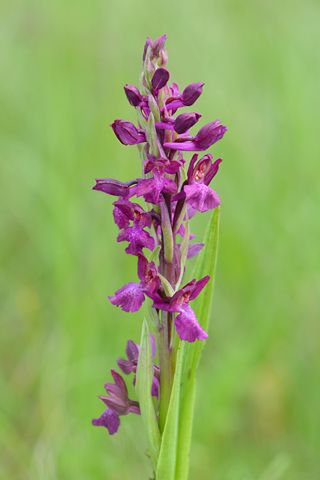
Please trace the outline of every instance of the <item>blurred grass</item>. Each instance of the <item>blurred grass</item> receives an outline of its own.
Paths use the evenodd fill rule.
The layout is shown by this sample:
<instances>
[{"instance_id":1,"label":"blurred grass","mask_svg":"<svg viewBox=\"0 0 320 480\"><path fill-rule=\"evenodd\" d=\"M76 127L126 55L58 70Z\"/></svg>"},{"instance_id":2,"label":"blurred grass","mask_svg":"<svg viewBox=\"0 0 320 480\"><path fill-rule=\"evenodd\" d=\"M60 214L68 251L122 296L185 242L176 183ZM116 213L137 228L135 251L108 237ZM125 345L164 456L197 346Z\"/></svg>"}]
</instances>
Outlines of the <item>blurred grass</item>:
<instances>
[{"instance_id":1,"label":"blurred grass","mask_svg":"<svg viewBox=\"0 0 320 480\"><path fill-rule=\"evenodd\" d=\"M94 429L89 423L104 410L98 398L118 357L123 355L127 338L139 340L142 314L128 315L111 306L106 297L135 277L135 260L123 254L123 245L115 242L117 231L112 221L110 197L90 191L96 177L111 177L126 180L138 176L140 165L136 150L119 144L108 126L115 118L136 119L123 94L122 85L138 83L144 39L167 33L171 78L183 88L194 81L206 81L204 93L197 103L197 111L203 112L202 125L218 117L229 129L227 136L210 151L225 158L214 185L222 200L221 234L212 325L199 372L190 479L237 480L316 480L320 478L319 455L320 356L319 351L320 276L319 237L319 88L320 68L318 60L320 7L318 1L222 2L145 2L84 0L47 2L18 0L1 4L1 75L0 79L1 129L0 136L1 340L0 477L8 480L103 479L114 480L147 478L151 474L139 417L124 417L118 434L110 438L104 429ZM208 218L205 214L193 222L193 232L201 236Z\"/></svg>"}]
</instances>

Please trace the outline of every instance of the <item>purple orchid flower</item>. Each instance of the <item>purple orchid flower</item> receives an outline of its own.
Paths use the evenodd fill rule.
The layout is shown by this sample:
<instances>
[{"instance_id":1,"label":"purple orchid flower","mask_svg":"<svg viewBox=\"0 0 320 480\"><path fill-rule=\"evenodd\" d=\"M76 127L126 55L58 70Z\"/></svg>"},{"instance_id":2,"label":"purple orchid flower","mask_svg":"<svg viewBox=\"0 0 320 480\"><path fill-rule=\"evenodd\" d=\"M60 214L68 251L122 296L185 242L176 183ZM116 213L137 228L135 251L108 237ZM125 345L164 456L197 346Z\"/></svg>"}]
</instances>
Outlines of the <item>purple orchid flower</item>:
<instances>
[{"instance_id":1,"label":"purple orchid flower","mask_svg":"<svg viewBox=\"0 0 320 480\"><path fill-rule=\"evenodd\" d=\"M184 165L185 161L182 157L170 161L169 159L160 157L156 158L153 154L147 154L148 160L144 164L144 168L145 174L149 173L156 169L160 173L164 173L174 174L179 171L180 167Z\"/></svg>"},{"instance_id":2,"label":"purple orchid flower","mask_svg":"<svg viewBox=\"0 0 320 480\"><path fill-rule=\"evenodd\" d=\"M156 352L155 335L150 335L153 362L152 401L154 405L154 421L159 425L160 437L166 424L172 384L177 363L180 341L194 342L208 338L207 332L202 328L190 304L200 293L209 280L208 275L198 281L194 280L181 287L182 278L186 271L186 261L201 252L204 243L190 243L194 236L191 232L186 239L186 223L197 213L216 208L221 203L218 194L210 188L209 184L217 173L221 159L212 162L212 154L207 154L198 160L198 154L194 154L188 166L183 156L184 151L204 151L223 137L227 129L217 120L202 127L195 136L190 136L190 129L201 119L201 114L193 112L176 115L177 109L192 106L202 94L204 82L191 83L181 93L176 82L169 85L170 74L166 67L168 58L165 44L167 36L163 35L154 41L148 37L144 48L142 73L140 77L141 91L137 86L126 84L124 90L130 105L136 109L138 123L137 127L129 121L116 119L111 126L117 138L123 145L138 145L142 167L141 178L136 178L128 182L122 182L108 178L98 178L93 189L118 197L113 203L113 218L119 230L117 242L128 241L125 252L137 258L138 281L128 283L108 297L111 303L126 312L137 312L146 299L150 298L149 304L152 324L155 330L158 346L160 368L153 363ZM125 382L120 374L112 370L113 381L105 384L107 395L100 397L108 409L98 418L92 420L93 425L104 426L112 436L119 429L120 417L132 412L140 415L140 406L137 401L129 399ZM146 350L129 339L126 348L127 359L117 359L120 370L126 375L133 373L135 383L140 353L143 359L137 393L140 401L143 417L145 404L140 397L142 393L151 396L144 387L150 378L144 378L146 363ZM144 320L143 343L149 330ZM143 196L144 206L130 200L135 195L138 203ZM154 252L148 261L144 248ZM157 453L153 452L153 460L157 459ZM175 292L169 297L167 292Z\"/></svg>"},{"instance_id":3,"label":"purple orchid flower","mask_svg":"<svg viewBox=\"0 0 320 480\"><path fill-rule=\"evenodd\" d=\"M137 191L137 197L143 196L146 202L155 204L159 204L161 200L160 193L169 193L174 194L177 190L177 186L173 179L164 176L163 172L156 168L153 168L153 177L148 179L143 179L139 181Z\"/></svg>"},{"instance_id":4,"label":"purple orchid flower","mask_svg":"<svg viewBox=\"0 0 320 480\"><path fill-rule=\"evenodd\" d=\"M127 375L128 375L132 372L136 373L138 363L139 353L139 346L130 339L127 344L126 351L127 356L128 360L122 359L118 359L117 362L120 369ZM154 365L154 374L152 386L151 395L158 398L159 392L159 386L160 370L158 366ZM150 333L150 339L152 355L153 359L154 359L156 352L156 348L154 335ZM134 383L135 385L135 378Z\"/></svg>"},{"instance_id":5,"label":"purple orchid flower","mask_svg":"<svg viewBox=\"0 0 320 480\"><path fill-rule=\"evenodd\" d=\"M179 315L175 319L175 323L178 334L181 340L183 340L193 343L196 339L201 340L208 338L208 334L203 330L197 320L194 312L190 307L189 302L198 296L201 291L210 279L209 275L198 281L194 279L179 290L171 297L166 297L164 301L156 301L153 305L154 308L171 312L179 312Z\"/></svg>"},{"instance_id":6,"label":"purple orchid flower","mask_svg":"<svg viewBox=\"0 0 320 480\"><path fill-rule=\"evenodd\" d=\"M137 256L142 253L142 248L147 248L152 251L153 251L155 247L155 243L154 239L151 235L138 225L134 224L133 226L129 226L124 228L119 234L117 238L117 242L128 241L129 243L128 247L125 250L125 252L132 255Z\"/></svg>"},{"instance_id":7,"label":"purple orchid flower","mask_svg":"<svg viewBox=\"0 0 320 480\"><path fill-rule=\"evenodd\" d=\"M179 108L188 106L192 106L202 93L202 88L205 83L198 82L190 85L186 87L181 95L174 95L167 100L165 109L175 112ZM178 93L176 88L174 93Z\"/></svg>"},{"instance_id":8,"label":"purple orchid flower","mask_svg":"<svg viewBox=\"0 0 320 480\"><path fill-rule=\"evenodd\" d=\"M181 142L181 139L172 143L173 142L164 143L164 147L182 151L202 151L208 149L212 145L222 138L227 130L225 126L221 125L219 120L210 123L201 128L198 133L195 137L185 138Z\"/></svg>"},{"instance_id":9,"label":"purple orchid flower","mask_svg":"<svg viewBox=\"0 0 320 480\"><path fill-rule=\"evenodd\" d=\"M129 399L126 385L121 375L118 374L115 370L111 370L112 375L115 383L106 383L105 388L109 396L108 397L102 396L98 397L107 405L108 409L97 419L92 419L92 424L95 426L103 426L107 428L110 435L112 435L117 432L120 424L119 416L126 415L130 413L140 414L139 402Z\"/></svg>"},{"instance_id":10,"label":"purple orchid flower","mask_svg":"<svg viewBox=\"0 0 320 480\"><path fill-rule=\"evenodd\" d=\"M115 292L115 297L108 297L112 304L117 306L121 306L122 310L128 312L134 312L139 310L145 299L145 294L152 299L161 284L161 281L158 275L156 267L154 262L148 263L147 259L140 252L138 255L138 274L140 281L140 283L130 282Z\"/></svg>"},{"instance_id":11,"label":"purple orchid flower","mask_svg":"<svg viewBox=\"0 0 320 480\"><path fill-rule=\"evenodd\" d=\"M203 157L195 164L198 158L196 153L191 160L187 175L188 177L180 193L173 197L171 201L176 201L185 198L188 204L196 211L204 212L210 209L213 209L220 205L219 195L208 186L211 181L218 171L222 159L218 159L212 164L212 155L208 154Z\"/></svg>"},{"instance_id":12,"label":"purple orchid flower","mask_svg":"<svg viewBox=\"0 0 320 480\"><path fill-rule=\"evenodd\" d=\"M145 211L139 204L131 202L124 198L114 202L113 205L115 206L113 214L115 222L120 229L130 226L130 219L136 227L142 228L146 227L150 228L152 221L152 217L150 213Z\"/></svg>"}]
</instances>

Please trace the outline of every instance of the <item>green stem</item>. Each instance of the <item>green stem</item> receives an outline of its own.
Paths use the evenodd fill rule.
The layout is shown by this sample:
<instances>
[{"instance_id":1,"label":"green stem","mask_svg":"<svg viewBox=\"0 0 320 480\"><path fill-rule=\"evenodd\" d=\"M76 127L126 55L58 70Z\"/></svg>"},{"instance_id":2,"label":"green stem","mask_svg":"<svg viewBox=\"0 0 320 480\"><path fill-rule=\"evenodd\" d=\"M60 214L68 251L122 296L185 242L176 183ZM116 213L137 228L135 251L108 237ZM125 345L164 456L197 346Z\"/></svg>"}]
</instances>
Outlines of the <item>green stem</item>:
<instances>
[{"instance_id":1,"label":"green stem","mask_svg":"<svg viewBox=\"0 0 320 480\"><path fill-rule=\"evenodd\" d=\"M169 346L169 342L170 332L169 328L170 326L171 314L168 312L162 311L162 327L159 334L159 348L160 370L160 395L159 418L159 422L160 432L162 433L164 429L167 415L168 408L170 400L171 390L171 380L172 376L171 369L171 358Z\"/></svg>"}]
</instances>

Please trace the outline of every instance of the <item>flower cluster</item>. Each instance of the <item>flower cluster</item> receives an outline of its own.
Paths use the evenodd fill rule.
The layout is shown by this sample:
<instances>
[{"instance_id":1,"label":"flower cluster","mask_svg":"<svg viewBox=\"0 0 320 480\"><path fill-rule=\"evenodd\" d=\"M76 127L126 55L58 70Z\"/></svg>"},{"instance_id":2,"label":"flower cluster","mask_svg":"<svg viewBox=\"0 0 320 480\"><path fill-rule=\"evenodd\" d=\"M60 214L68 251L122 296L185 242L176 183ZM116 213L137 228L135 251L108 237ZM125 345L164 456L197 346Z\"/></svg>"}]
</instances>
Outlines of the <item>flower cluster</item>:
<instances>
[{"instance_id":1,"label":"flower cluster","mask_svg":"<svg viewBox=\"0 0 320 480\"><path fill-rule=\"evenodd\" d=\"M124 88L128 101L136 110L138 121L137 126L126 120L116 119L111 126L118 140L124 145L137 145L143 165L141 177L125 182L107 178L97 179L94 189L119 198L114 203L113 218L120 231L117 242L129 242L124 252L137 257L137 272L140 282L131 282L119 289L109 298L112 304L127 312L137 312L147 297L152 312L153 324L157 333L165 328L168 333L166 340L168 349L173 347L176 334L183 341L192 342L205 339L209 336L201 327L189 303L196 298L209 280L209 275L199 280L194 279L182 286L186 260L196 255L204 244L190 244L189 221L197 212L206 212L220 205L219 196L209 185L218 171L221 158L214 161L211 152L199 158L198 153L193 155L187 169L183 152L200 152L205 151L223 137L227 129L218 119L205 125L193 136L189 131L202 118L198 112L180 113L180 109L193 106L202 93L204 84L199 82L187 86L181 93L177 83L169 84L170 74L166 67L168 56L165 46L166 34L154 41L148 38L143 52L143 69L140 81L141 91L135 86L127 84ZM118 372L112 371L115 384L105 384L109 397L100 397L109 408L94 424L106 426L111 434L119 427L119 415L125 415L130 412L139 413L137 402L129 400L125 384ZM140 348L130 340L127 347L128 360L118 360L118 365L124 374L135 372ZM152 394L158 398L158 379L161 387L161 373L156 366ZM144 198L144 207L132 201L132 197ZM177 236L183 237L180 244Z\"/></svg>"}]
</instances>

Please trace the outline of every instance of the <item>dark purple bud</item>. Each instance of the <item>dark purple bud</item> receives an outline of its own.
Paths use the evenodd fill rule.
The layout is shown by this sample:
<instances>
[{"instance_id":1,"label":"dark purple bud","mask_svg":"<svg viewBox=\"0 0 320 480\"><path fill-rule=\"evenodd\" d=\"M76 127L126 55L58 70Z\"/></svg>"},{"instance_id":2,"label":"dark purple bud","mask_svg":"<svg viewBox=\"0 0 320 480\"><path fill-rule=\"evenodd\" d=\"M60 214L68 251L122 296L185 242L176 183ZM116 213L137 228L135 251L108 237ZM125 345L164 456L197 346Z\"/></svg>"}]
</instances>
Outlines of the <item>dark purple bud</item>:
<instances>
[{"instance_id":1,"label":"dark purple bud","mask_svg":"<svg viewBox=\"0 0 320 480\"><path fill-rule=\"evenodd\" d=\"M222 138L227 130L226 126L221 125L219 120L213 121L201 128L197 135L193 140L199 148L199 150L205 150Z\"/></svg>"},{"instance_id":2,"label":"dark purple bud","mask_svg":"<svg viewBox=\"0 0 320 480\"><path fill-rule=\"evenodd\" d=\"M124 88L127 98L130 104L135 107L139 106L140 104L143 100L139 91L138 88L133 85L126 84L126 85Z\"/></svg>"},{"instance_id":3,"label":"dark purple bud","mask_svg":"<svg viewBox=\"0 0 320 480\"><path fill-rule=\"evenodd\" d=\"M204 84L205 83L198 82L190 85L185 88L182 94L181 99L185 106L190 106L194 104L197 99L198 99L202 92L202 88Z\"/></svg>"},{"instance_id":4,"label":"dark purple bud","mask_svg":"<svg viewBox=\"0 0 320 480\"><path fill-rule=\"evenodd\" d=\"M167 38L167 35L164 35L160 37L153 42L152 49L153 56L155 57L159 56L160 51L164 49L165 42Z\"/></svg>"},{"instance_id":5,"label":"dark purple bud","mask_svg":"<svg viewBox=\"0 0 320 480\"><path fill-rule=\"evenodd\" d=\"M129 195L130 191L130 187L125 183L113 179L109 179L107 178L105 179L96 179L96 185L92 188L95 190L102 191L108 194L121 197L125 197Z\"/></svg>"},{"instance_id":6,"label":"dark purple bud","mask_svg":"<svg viewBox=\"0 0 320 480\"><path fill-rule=\"evenodd\" d=\"M134 145L145 141L144 135L140 135L137 129L133 123L124 120L116 119L111 126L115 134L121 143L125 145Z\"/></svg>"},{"instance_id":7,"label":"dark purple bud","mask_svg":"<svg viewBox=\"0 0 320 480\"><path fill-rule=\"evenodd\" d=\"M147 50L150 45L152 48L153 43L150 37L147 37L146 43L144 48L143 57L143 61L145 61Z\"/></svg>"},{"instance_id":8,"label":"dark purple bud","mask_svg":"<svg viewBox=\"0 0 320 480\"><path fill-rule=\"evenodd\" d=\"M174 130L179 134L183 134L199 121L202 115L198 113L184 113L179 115L176 119L174 123Z\"/></svg>"},{"instance_id":9,"label":"dark purple bud","mask_svg":"<svg viewBox=\"0 0 320 480\"><path fill-rule=\"evenodd\" d=\"M169 72L165 68L161 67L156 70L151 82L154 90L158 90L164 87L167 83L169 79Z\"/></svg>"}]
</instances>

